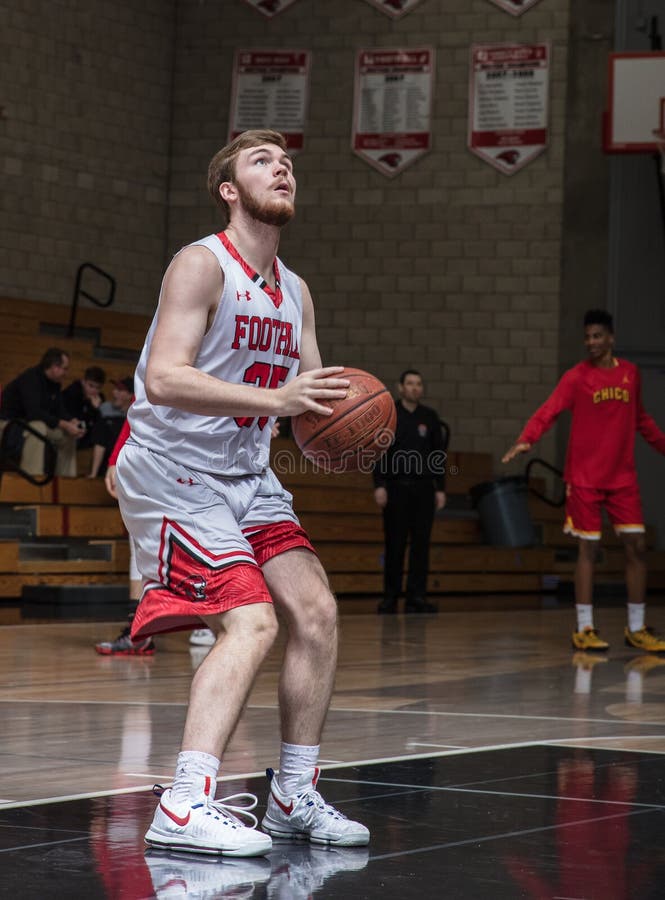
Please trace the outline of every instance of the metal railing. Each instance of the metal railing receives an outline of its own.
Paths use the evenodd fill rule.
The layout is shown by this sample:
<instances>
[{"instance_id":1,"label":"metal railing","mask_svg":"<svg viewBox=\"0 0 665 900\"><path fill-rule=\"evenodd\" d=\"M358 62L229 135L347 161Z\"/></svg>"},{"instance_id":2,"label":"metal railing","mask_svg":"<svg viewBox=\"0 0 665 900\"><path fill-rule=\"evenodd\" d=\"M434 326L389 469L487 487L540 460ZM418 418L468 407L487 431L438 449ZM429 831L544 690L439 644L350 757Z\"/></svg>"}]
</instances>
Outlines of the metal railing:
<instances>
[{"instance_id":1,"label":"metal railing","mask_svg":"<svg viewBox=\"0 0 665 900\"><path fill-rule=\"evenodd\" d=\"M0 440L0 481L4 472L16 472L33 485L40 486L46 485L54 479L57 459L57 450L54 444L46 437L24 420L14 418L6 421ZM44 475L36 475L29 473L22 468L20 464L23 435L26 431L44 443ZM16 449L11 447L12 441L16 439L18 429L21 438Z\"/></svg>"},{"instance_id":2,"label":"metal railing","mask_svg":"<svg viewBox=\"0 0 665 900\"><path fill-rule=\"evenodd\" d=\"M96 305L103 308L109 307L114 302L116 287L116 281L111 275L92 263L88 262L84 262L78 268L74 286L67 337L71 338L74 334L76 318L78 309L79 298L83 297L89 300ZM108 288L108 292L105 299L100 299L83 288L82 284L84 273L89 270L95 272L106 281Z\"/></svg>"},{"instance_id":3,"label":"metal railing","mask_svg":"<svg viewBox=\"0 0 665 900\"><path fill-rule=\"evenodd\" d=\"M565 484L563 481L563 474L561 470L541 458L534 458L528 462L525 468L525 477L529 491L549 505L555 507L560 507L564 505L566 497L565 488ZM537 465L542 466L561 480L560 496L553 498L542 493L530 484L530 480L532 468Z\"/></svg>"}]
</instances>

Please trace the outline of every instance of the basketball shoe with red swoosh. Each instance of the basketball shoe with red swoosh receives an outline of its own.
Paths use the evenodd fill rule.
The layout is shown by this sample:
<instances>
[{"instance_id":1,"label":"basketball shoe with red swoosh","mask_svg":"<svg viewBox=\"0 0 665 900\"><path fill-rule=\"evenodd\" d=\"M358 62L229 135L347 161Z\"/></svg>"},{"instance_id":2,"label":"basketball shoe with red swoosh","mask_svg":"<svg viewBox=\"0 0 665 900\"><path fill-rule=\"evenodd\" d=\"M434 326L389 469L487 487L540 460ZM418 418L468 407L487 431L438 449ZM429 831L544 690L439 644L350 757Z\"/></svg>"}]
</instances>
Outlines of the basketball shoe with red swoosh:
<instances>
[{"instance_id":1,"label":"basketball shoe with red swoosh","mask_svg":"<svg viewBox=\"0 0 665 900\"><path fill-rule=\"evenodd\" d=\"M175 803L171 789L163 790L152 822L145 836L145 842L151 847L197 853L244 857L260 856L268 853L272 846L271 838L256 829L257 819L250 811L258 805L255 795L244 793L237 794L218 800L213 800L214 784L207 777L205 797L197 803ZM244 824L238 816L244 816L252 823L250 827Z\"/></svg>"},{"instance_id":2,"label":"basketball shoe with red swoosh","mask_svg":"<svg viewBox=\"0 0 665 900\"><path fill-rule=\"evenodd\" d=\"M272 768L267 770L270 788L266 814L262 820L261 828L273 837L284 839L307 840L316 844L328 844L332 846L363 846L369 843L370 834L368 829L360 823L349 819L331 805L326 803L316 789L320 772L319 768L310 768L300 777L296 792L289 796L282 793Z\"/></svg>"}]
</instances>

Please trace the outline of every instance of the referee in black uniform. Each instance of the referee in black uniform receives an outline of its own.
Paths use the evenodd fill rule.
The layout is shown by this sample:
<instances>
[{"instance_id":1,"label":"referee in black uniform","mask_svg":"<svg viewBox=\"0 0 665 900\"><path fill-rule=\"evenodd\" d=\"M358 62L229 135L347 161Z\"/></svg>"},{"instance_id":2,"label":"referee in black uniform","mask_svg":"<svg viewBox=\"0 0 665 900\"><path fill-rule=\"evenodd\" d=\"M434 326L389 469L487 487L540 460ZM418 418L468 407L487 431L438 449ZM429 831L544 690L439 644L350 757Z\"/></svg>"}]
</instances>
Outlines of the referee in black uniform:
<instances>
[{"instance_id":1,"label":"referee in black uniform","mask_svg":"<svg viewBox=\"0 0 665 900\"><path fill-rule=\"evenodd\" d=\"M420 403L424 390L423 379L418 371L411 369L401 373L398 386L400 397L396 402L397 420L395 440L390 448L375 466L373 472L375 501L383 512L385 546L384 555L384 596L378 607L379 614L395 613L402 586L405 550L410 539L410 545L405 612L434 613L437 608L426 599L430 536L435 512L445 507L445 450L440 420L435 410Z\"/></svg>"}]
</instances>

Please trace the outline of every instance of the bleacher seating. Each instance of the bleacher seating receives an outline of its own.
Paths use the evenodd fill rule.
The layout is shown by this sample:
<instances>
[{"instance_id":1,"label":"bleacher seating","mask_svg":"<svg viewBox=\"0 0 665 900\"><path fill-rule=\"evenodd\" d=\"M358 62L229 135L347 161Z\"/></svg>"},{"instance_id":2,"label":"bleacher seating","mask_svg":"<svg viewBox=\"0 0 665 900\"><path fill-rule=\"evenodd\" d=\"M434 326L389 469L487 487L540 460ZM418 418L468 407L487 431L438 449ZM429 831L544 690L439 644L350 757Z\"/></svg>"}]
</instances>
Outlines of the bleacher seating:
<instances>
[{"instance_id":1,"label":"bleacher seating","mask_svg":"<svg viewBox=\"0 0 665 900\"><path fill-rule=\"evenodd\" d=\"M15 474L5 473L0 484L0 622L20 620L18 601L25 586L127 585L128 550L127 536L115 501L107 494L102 479L55 479L46 486L33 486ZM491 455L458 450L448 453L447 508L436 517L433 531L428 589L445 609L534 605L534 598L572 582L576 543L561 533L562 513L532 496L529 507L541 539L539 546L524 549L483 545L479 520L467 496L472 485L494 478ZM284 485L293 493L295 507L321 558L344 611L372 612L382 588L382 520L374 501L371 477L364 473L324 474L306 463L291 440L279 437L272 445L273 464ZM96 309L80 309L78 322L87 334L70 342L42 329L67 324L69 312L65 307L0 299L3 339L7 352L0 357L0 384L37 361L46 347L56 345L72 351L71 378L77 377L88 364L102 365L112 379L133 370L132 353L140 346L149 322L147 317ZM598 582L611 586L623 583L623 552L611 530L604 535L602 556L598 566ZM665 552L649 550L649 586L656 589L665 588ZM648 532L648 543L653 547L654 535Z\"/></svg>"}]
</instances>

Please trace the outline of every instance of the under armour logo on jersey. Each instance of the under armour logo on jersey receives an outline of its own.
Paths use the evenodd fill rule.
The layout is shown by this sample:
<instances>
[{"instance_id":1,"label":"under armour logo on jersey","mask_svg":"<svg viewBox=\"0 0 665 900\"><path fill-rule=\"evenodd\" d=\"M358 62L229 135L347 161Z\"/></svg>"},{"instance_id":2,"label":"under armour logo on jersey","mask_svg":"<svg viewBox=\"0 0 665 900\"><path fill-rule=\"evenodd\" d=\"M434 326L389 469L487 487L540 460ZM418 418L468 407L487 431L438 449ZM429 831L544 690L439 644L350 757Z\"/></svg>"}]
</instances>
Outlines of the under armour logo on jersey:
<instances>
[{"instance_id":1,"label":"under armour logo on jersey","mask_svg":"<svg viewBox=\"0 0 665 900\"><path fill-rule=\"evenodd\" d=\"M180 477L177 479L177 483L182 484L186 484L190 486L195 484L196 482L190 477L186 480Z\"/></svg>"},{"instance_id":2,"label":"under armour logo on jersey","mask_svg":"<svg viewBox=\"0 0 665 900\"><path fill-rule=\"evenodd\" d=\"M251 301L251 294L249 290L247 290L244 292L237 291L236 293L237 301L240 302L241 298L245 297L244 298L247 302Z\"/></svg>"}]
</instances>

